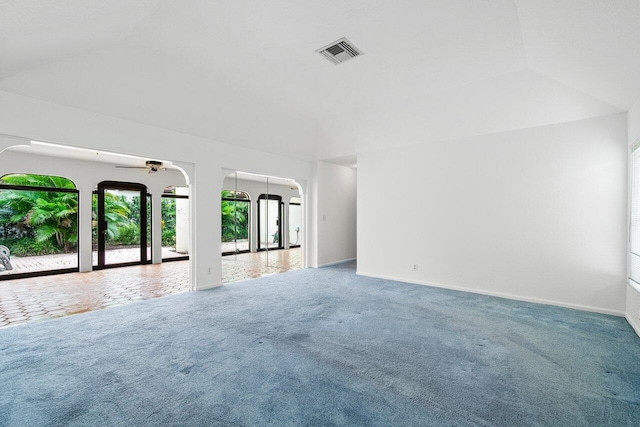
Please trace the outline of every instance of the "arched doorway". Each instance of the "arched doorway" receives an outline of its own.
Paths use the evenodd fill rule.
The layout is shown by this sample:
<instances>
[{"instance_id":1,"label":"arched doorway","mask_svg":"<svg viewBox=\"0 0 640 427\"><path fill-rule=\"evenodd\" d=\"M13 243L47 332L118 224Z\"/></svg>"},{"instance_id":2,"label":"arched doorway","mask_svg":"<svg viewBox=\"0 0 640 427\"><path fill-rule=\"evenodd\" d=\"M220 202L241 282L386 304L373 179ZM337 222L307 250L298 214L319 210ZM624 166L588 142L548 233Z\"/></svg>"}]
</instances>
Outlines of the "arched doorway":
<instances>
[{"instance_id":1,"label":"arched doorway","mask_svg":"<svg viewBox=\"0 0 640 427\"><path fill-rule=\"evenodd\" d=\"M1 152L0 159L0 175L15 176L22 180L0 179L0 197L28 196L40 202L39 211L24 208L22 216L5 204L0 210L0 246L6 246L11 265L9 270L0 271L0 318L6 318L3 326L95 310L109 306L191 290L191 278L188 258L190 245L189 184L187 172L169 161L162 161L163 166L154 170L147 165L160 162L124 155L32 141L29 147L15 146ZM98 183L105 199L112 198L129 202L121 213L126 221L110 225L108 220L98 221ZM116 235L104 237L104 262L98 267L98 236L119 225ZM42 221L44 211L50 212L67 234L59 232L47 221ZM111 258L108 249L128 251L128 258ZM71 273L62 278L52 274ZM128 266L121 269L105 268L116 266ZM14 173L16 165L20 167L19 174ZM168 259L182 262L164 263ZM64 243L57 247L58 238ZM130 196L137 199L133 204Z\"/></svg>"}]
</instances>

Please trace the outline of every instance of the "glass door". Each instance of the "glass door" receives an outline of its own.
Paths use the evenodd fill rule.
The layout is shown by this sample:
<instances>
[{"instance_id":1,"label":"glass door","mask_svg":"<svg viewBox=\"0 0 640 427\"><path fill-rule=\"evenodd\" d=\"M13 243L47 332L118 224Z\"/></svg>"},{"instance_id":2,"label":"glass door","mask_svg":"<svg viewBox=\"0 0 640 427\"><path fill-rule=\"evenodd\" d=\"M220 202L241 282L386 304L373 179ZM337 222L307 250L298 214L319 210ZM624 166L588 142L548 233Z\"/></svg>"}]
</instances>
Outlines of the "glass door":
<instances>
[{"instance_id":1,"label":"glass door","mask_svg":"<svg viewBox=\"0 0 640 427\"><path fill-rule=\"evenodd\" d=\"M98 242L97 255L97 268L148 263L151 258L150 253L149 229L150 223L150 198L146 187L141 184L116 182L103 182L98 185L97 198L97 238Z\"/></svg>"},{"instance_id":2,"label":"glass door","mask_svg":"<svg viewBox=\"0 0 640 427\"><path fill-rule=\"evenodd\" d=\"M223 190L221 194L222 198L221 207L222 229L221 241L222 255L228 255L241 253L245 253L250 251L249 237L250 233L250 202L248 193L240 191Z\"/></svg>"},{"instance_id":3,"label":"glass door","mask_svg":"<svg viewBox=\"0 0 640 427\"><path fill-rule=\"evenodd\" d=\"M262 250L279 249L283 248L282 229L282 197L269 194L263 194L259 196L258 205L258 250Z\"/></svg>"}]
</instances>

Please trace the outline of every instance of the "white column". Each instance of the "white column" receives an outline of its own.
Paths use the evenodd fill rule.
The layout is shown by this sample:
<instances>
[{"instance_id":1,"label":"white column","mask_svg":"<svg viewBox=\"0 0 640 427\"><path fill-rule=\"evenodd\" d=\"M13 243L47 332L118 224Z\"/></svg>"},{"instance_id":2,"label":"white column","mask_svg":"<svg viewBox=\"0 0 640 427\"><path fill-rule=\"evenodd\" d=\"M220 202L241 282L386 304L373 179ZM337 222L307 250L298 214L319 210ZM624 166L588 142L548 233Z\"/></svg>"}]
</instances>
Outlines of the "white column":
<instances>
[{"instance_id":1,"label":"white column","mask_svg":"<svg viewBox=\"0 0 640 427\"><path fill-rule=\"evenodd\" d=\"M198 290L220 285L222 281L221 260L221 239L220 178L220 168L208 166L195 167L194 178L190 189L192 232L192 252L190 256L194 289Z\"/></svg>"}]
</instances>

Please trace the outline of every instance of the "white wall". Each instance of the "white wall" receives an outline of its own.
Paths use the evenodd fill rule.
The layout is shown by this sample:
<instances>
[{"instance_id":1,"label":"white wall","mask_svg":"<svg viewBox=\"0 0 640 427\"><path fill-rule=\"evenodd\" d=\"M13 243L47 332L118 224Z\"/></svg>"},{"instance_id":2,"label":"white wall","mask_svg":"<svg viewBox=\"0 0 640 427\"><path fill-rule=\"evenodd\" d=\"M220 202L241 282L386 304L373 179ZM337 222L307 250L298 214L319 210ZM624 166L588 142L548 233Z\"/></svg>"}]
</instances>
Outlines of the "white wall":
<instances>
[{"instance_id":1,"label":"white wall","mask_svg":"<svg viewBox=\"0 0 640 427\"><path fill-rule=\"evenodd\" d=\"M251 171L258 174L290 178L304 183L309 177L309 162L235 146L204 138L150 126L35 99L0 91L0 133L29 139L134 155L159 160L177 161L190 164L190 181L192 226L191 235L193 239L190 259L193 289L203 289L221 284L221 257L219 246L221 229L220 206L220 191L223 167L235 170Z\"/></svg>"},{"instance_id":2,"label":"white wall","mask_svg":"<svg viewBox=\"0 0 640 427\"><path fill-rule=\"evenodd\" d=\"M312 182L316 184L311 189L312 216L310 220L311 234L311 239L316 240L317 244L310 248L310 266L317 267L356 258L357 253L356 224L356 171L346 167L320 161L312 163Z\"/></svg>"},{"instance_id":3,"label":"white wall","mask_svg":"<svg viewBox=\"0 0 640 427\"><path fill-rule=\"evenodd\" d=\"M628 136L628 140L630 145L631 145L640 139L640 97L630 109L627 114Z\"/></svg>"},{"instance_id":4,"label":"white wall","mask_svg":"<svg viewBox=\"0 0 640 427\"><path fill-rule=\"evenodd\" d=\"M636 332L640 335L640 286L635 286L630 283L627 286L627 292L625 316L627 320L634 328ZM638 99L629 111L627 116L628 132L628 141L629 147L640 141L640 99Z\"/></svg>"},{"instance_id":5,"label":"white wall","mask_svg":"<svg viewBox=\"0 0 640 427\"><path fill-rule=\"evenodd\" d=\"M381 277L580 308L621 315L624 311L626 286L627 151L625 114L570 123L368 153L358 156L358 274Z\"/></svg>"}]
</instances>

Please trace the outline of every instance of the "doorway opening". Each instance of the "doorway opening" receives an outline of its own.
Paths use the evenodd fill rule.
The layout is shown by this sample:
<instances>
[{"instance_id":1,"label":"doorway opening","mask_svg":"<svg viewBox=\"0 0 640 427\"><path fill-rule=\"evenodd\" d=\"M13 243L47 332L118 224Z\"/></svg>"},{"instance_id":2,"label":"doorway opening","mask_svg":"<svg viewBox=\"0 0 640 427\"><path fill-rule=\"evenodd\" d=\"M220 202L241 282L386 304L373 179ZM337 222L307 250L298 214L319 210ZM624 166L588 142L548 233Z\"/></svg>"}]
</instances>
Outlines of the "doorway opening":
<instances>
[{"instance_id":1,"label":"doorway opening","mask_svg":"<svg viewBox=\"0 0 640 427\"><path fill-rule=\"evenodd\" d=\"M151 259L151 243L150 239L151 217L150 213L151 205L150 196L146 186L136 183L109 181L104 181L98 184L95 196L96 210L93 224L96 247L94 264L97 269L145 264L149 263Z\"/></svg>"},{"instance_id":2,"label":"doorway opening","mask_svg":"<svg viewBox=\"0 0 640 427\"><path fill-rule=\"evenodd\" d=\"M170 185L164 189L161 199L161 228L162 250L162 262L173 261L184 261L189 259L189 228L190 220L189 197L189 187Z\"/></svg>"},{"instance_id":3,"label":"doorway opening","mask_svg":"<svg viewBox=\"0 0 640 427\"><path fill-rule=\"evenodd\" d=\"M230 255L250 252L250 242L249 244L251 211L250 206L250 197L246 192L240 191L223 190L221 195L222 197L221 207L222 229L222 255Z\"/></svg>"},{"instance_id":4,"label":"doorway opening","mask_svg":"<svg viewBox=\"0 0 640 427\"><path fill-rule=\"evenodd\" d=\"M266 250L283 249L282 228L283 208L282 197L271 194L260 194L258 202L258 251Z\"/></svg>"},{"instance_id":5,"label":"doorway opening","mask_svg":"<svg viewBox=\"0 0 640 427\"><path fill-rule=\"evenodd\" d=\"M192 288L188 258L190 242L188 175L185 170L169 161L151 161L146 158L27 140L24 144L6 148L0 155L0 217L0 327L95 310L110 306L187 291ZM165 263L165 258L177 259L182 262ZM68 273L62 278L53 274ZM14 171L15 165L21 166L19 171Z\"/></svg>"}]
</instances>

